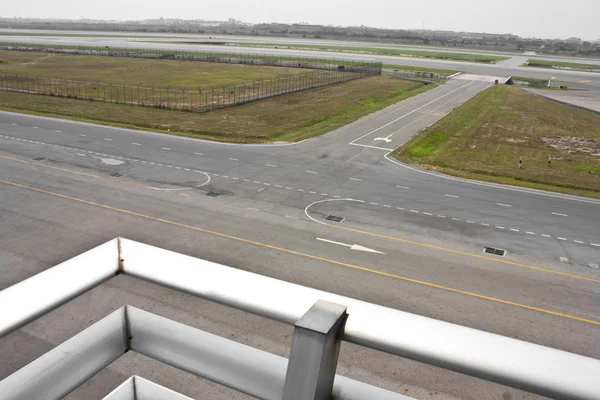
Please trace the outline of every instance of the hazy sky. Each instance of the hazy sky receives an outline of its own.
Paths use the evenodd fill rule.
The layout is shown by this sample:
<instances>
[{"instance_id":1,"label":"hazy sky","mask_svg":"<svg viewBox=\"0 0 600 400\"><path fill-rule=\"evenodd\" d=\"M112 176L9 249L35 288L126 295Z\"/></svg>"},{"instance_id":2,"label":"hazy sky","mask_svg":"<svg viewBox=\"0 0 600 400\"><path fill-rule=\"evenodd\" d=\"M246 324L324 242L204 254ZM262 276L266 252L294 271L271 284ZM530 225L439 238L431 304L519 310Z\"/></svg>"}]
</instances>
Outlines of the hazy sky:
<instances>
[{"instance_id":1,"label":"hazy sky","mask_svg":"<svg viewBox=\"0 0 600 400\"><path fill-rule=\"evenodd\" d=\"M433 29L503 33L509 32L527 37L565 38L575 36L590 40L600 39L600 0L572 0L566 1L544 0L508 0L500 1L478 0L368 0L364 1L342 0L304 0L300 1L278 0L169 0L110 0L92 1L70 0L5 0L0 10L0 17L34 17L122 19L140 19L164 17L194 18L210 20L221 20L232 18L250 22L305 22L317 24L346 25L362 25L385 28L420 28Z\"/></svg>"}]
</instances>

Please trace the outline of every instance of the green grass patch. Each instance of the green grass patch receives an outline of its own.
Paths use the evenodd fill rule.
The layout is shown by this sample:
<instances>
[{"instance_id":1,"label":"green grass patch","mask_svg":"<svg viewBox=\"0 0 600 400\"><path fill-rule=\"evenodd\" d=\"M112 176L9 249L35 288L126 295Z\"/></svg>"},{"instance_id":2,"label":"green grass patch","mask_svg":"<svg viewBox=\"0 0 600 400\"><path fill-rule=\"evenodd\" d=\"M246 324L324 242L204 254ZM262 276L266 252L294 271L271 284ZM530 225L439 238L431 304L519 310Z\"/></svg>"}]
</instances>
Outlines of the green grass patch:
<instances>
[{"instance_id":1,"label":"green grass patch","mask_svg":"<svg viewBox=\"0 0 600 400\"><path fill-rule=\"evenodd\" d=\"M580 70L589 71L600 72L600 64L593 64L577 63L556 61L535 59L530 59L527 61L529 67L547 68L554 69L567 69L565 68Z\"/></svg>"},{"instance_id":2,"label":"green grass patch","mask_svg":"<svg viewBox=\"0 0 600 400\"><path fill-rule=\"evenodd\" d=\"M547 85L548 79L538 78L521 77L517 76L514 76L512 77L513 81L521 81L533 83L537 84L541 84L546 83Z\"/></svg>"},{"instance_id":3,"label":"green grass patch","mask_svg":"<svg viewBox=\"0 0 600 400\"><path fill-rule=\"evenodd\" d=\"M382 76L376 76L275 97L234 107L201 114L141 107L9 92L1 92L0 109L86 121L118 126L151 130L199 138L236 143L256 143L278 141L298 141L325 133L354 121L368 114L428 90L434 86Z\"/></svg>"},{"instance_id":4,"label":"green grass patch","mask_svg":"<svg viewBox=\"0 0 600 400\"><path fill-rule=\"evenodd\" d=\"M117 84L133 86L164 88L183 88L193 90L197 88L205 90L249 82L306 74L310 70L298 68L270 67L235 64L227 64L203 62L187 62L175 60L160 60L136 58L53 54L49 54L30 52L0 51L0 59L8 62L0 65L0 73L15 74L26 76L37 76Z\"/></svg>"},{"instance_id":5,"label":"green grass patch","mask_svg":"<svg viewBox=\"0 0 600 400\"><path fill-rule=\"evenodd\" d=\"M411 66L391 64L384 64L382 68L389 69L394 69L407 71L424 72L441 74L452 75L460 72L461 71L442 69L430 68L415 66Z\"/></svg>"},{"instance_id":6,"label":"green grass patch","mask_svg":"<svg viewBox=\"0 0 600 400\"><path fill-rule=\"evenodd\" d=\"M391 154L399 160L429 169L467 178L529 187L600 198L600 115L556 103L536 96L511 86L497 86L483 91ZM518 168L519 157L524 157L523 169ZM551 167L547 165L549 156L553 157Z\"/></svg>"}]
</instances>

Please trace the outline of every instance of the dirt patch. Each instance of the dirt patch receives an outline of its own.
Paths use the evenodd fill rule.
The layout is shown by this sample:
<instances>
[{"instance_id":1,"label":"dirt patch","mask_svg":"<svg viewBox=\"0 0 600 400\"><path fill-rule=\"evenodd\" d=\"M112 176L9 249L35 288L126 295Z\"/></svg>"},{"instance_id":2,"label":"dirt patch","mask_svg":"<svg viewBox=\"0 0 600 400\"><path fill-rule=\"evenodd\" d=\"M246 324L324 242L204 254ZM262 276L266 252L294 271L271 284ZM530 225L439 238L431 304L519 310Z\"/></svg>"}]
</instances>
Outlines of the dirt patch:
<instances>
[{"instance_id":1,"label":"dirt patch","mask_svg":"<svg viewBox=\"0 0 600 400\"><path fill-rule=\"evenodd\" d=\"M508 138L505 140L511 143L524 143L528 141L524 139L523 139Z\"/></svg>"},{"instance_id":2,"label":"dirt patch","mask_svg":"<svg viewBox=\"0 0 600 400\"><path fill-rule=\"evenodd\" d=\"M56 55L53 53L51 53L39 58L22 64L23 65L34 65L38 64L43 61L50 58L54 57Z\"/></svg>"},{"instance_id":3,"label":"dirt patch","mask_svg":"<svg viewBox=\"0 0 600 400\"><path fill-rule=\"evenodd\" d=\"M541 137L541 140L548 146L558 151L570 154L577 153L590 154L596 156L599 154L600 148L600 141L593 138L584 138L565 136L555 136L553 137Z\"/></svg>"}]
</instances>

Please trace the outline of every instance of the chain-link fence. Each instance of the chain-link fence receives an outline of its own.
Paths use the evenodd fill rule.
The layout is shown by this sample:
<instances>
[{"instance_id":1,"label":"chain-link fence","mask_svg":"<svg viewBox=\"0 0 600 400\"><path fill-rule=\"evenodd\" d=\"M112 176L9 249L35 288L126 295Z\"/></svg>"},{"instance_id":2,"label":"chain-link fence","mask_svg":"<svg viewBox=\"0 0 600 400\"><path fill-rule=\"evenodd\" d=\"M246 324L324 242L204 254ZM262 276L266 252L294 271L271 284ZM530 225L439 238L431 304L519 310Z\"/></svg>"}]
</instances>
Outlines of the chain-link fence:
<instances>
[{"instance_id":1,"label":"chain-link fence","mask_svg":"<svg viewBox=\"0 0 600 400\"><path fill-rule=\"evenodd\" d=\"M250 65L329 70L341 70L351 72L358 72L368 76L381 74L382 68L382 62L326 59L297 57L275 56L263 54L240 54L220 52L202 52L185 50L163 49L117 48L86 46L62 45L29 44L17 43L0 43L0 50L53 53L77 55L87 55L159 59L164 59L239 64L246 64Z\"/></svg>"},{"instance_id":2,"label":"chain-link fence","mask_svg":"<svg viewBox=\"0 0 600 400\"><path fill-rule=\"evenodd\" d=\"M257 100L275 96L338 83L365 77L365 73L340 70L318 70L306 74L266 80L214 89L205 90L161 89L96 82L5 74L0 74L0 90L96 101L195 112L204 112L233 106Z\"/></svg>"}]
</instances>

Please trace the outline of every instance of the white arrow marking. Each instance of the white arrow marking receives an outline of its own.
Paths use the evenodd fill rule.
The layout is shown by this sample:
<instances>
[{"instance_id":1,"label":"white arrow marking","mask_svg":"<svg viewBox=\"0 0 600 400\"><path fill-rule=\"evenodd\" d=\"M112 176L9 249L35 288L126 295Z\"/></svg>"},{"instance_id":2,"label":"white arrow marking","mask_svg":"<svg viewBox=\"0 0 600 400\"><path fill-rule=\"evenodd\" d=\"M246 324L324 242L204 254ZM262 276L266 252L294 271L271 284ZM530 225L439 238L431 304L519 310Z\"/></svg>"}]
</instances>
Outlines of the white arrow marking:
<instances>
[{"instance_id":1,"label":"white arrow marking","mask_svg":"<svg viewBox=\"0 0 600 400\"><path fill-rule=\"evenodd\" d=\"M375 138L374 141L385 141L387 143L391 142L391 139L387 138Z\"/></svg>"},{"instance_id":2,"label":"white arrow marking","mask_svg":"<svg viewBox=\"0 0 600 400\"><path fill-rule=\"evenodd\" d=\"M341 246L348 247L352 250L354 250L373 253L380 254L385 254L385 253L375 250L362 246L356 244L352 245L334 241L320 238L316 238L316 240L333 244L339 245Z\"/></svg>"}]
</instances>

